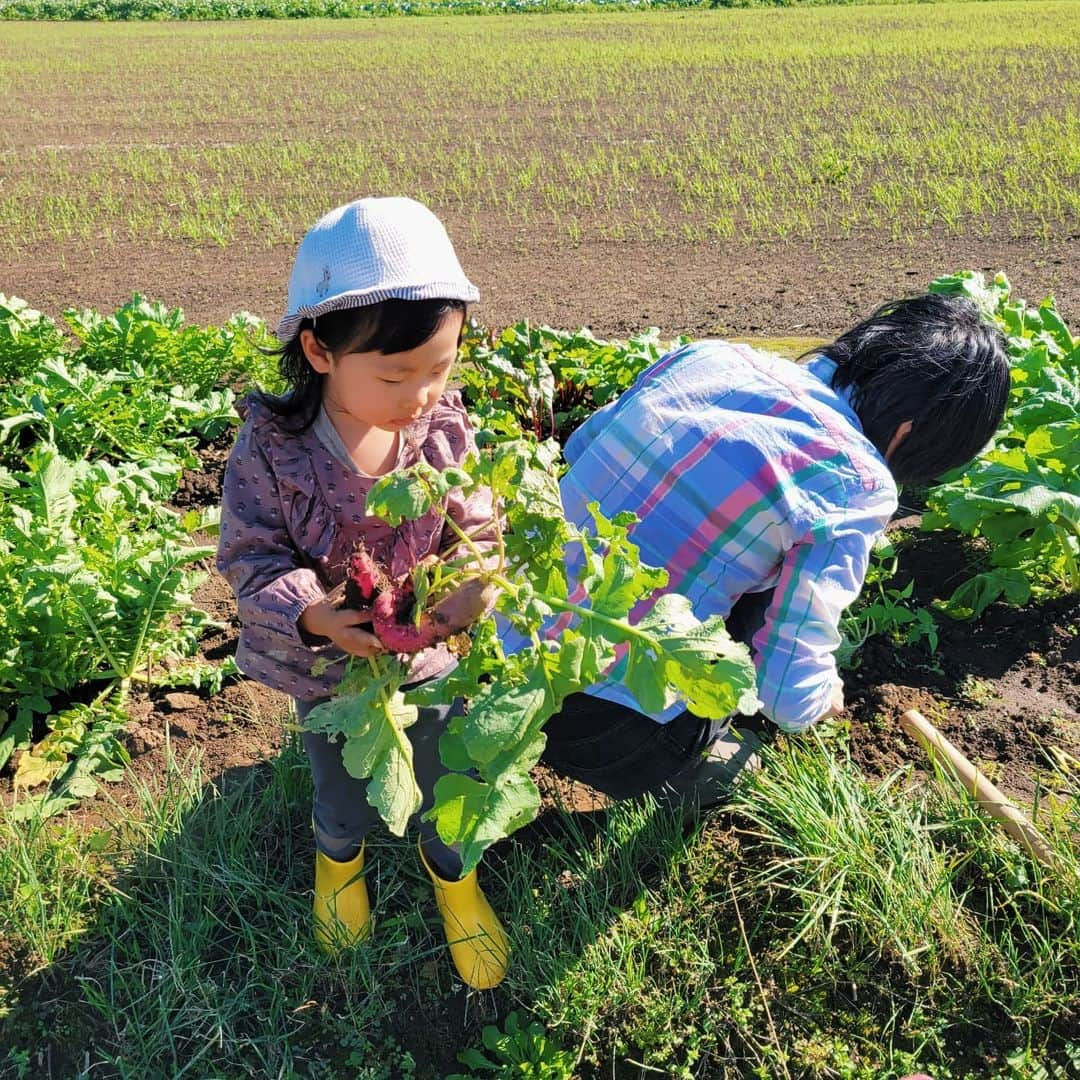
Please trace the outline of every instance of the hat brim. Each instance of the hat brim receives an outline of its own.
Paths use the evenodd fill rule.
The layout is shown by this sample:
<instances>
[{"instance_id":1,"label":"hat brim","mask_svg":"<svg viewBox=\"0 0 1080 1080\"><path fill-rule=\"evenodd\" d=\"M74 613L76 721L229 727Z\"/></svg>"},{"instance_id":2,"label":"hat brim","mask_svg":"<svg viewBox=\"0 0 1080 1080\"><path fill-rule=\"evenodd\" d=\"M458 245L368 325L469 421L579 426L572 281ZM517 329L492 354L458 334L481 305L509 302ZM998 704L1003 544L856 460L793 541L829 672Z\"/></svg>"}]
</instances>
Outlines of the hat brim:
<instances>
[{"instance_id":1,"label":"hat brim","mask_svg":"<svg viewBox=\"0 0 1080 1080\"><path fill-rule=\"evenodd\" d=\"M391 299L416 300L430 300L434 299L457 300L467 303L476 302L479 298L479 290L466 279L452 282L432 282L421 285L385 286L369 289L347 291L321 301L317 304L300 306L296 312L287 314L279 321L275 332L279 342L288 342L294 337L303 319L315 319L329 312L367 306Z\"/></svg>"}]
</instances>

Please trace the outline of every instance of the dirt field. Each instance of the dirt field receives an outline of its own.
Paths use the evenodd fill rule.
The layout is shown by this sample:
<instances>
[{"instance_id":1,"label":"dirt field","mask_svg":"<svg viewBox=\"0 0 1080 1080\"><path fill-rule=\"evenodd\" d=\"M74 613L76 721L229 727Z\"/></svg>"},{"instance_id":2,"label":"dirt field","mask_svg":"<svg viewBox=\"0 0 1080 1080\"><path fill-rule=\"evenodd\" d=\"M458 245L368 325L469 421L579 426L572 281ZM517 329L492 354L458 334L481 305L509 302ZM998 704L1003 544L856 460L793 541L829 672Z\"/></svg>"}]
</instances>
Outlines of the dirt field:
<instances>
[{"instance_id":1,"label":"dirt field","mask_svg":"<svg viewBox=\"0 0 1080 1080\"><path fill-rule=\"evenodd\" d=\"M662 333L830 336L886 300L921 290L936 276L962 269L1005 271L1027 301L1053 293L1066 320L1080 320L1080 233L1077 229L1075 140L1077 6L1049 3L989 3L959 4L516 18L264 21L211 24L8 24L0 44L0 86L10 104L0 122L0 286L54 316L71 305L111 311L135 292L183 309L194 322L215 323L244 308L274 323L281 312L293 253L302 233L326 210L361 194L402 193L420 197L443 218L482 297L475 314L493 329L523 319L620 337L654 324Z\"/></svg>"},{"instance_id":2,"label":"dirt field","mask_svg":"<svg viewBox=\"0 0 1080 1080\"><path fill-rule=\"evenodd\" d=\"M828 336L842 331L884 301L923 290L934 277L961 269L1007 272L1018 294L1035 303L1051 293L1069 323L1080 321L1080 233L1047 243L961 237L893 243L873 236L842 240L697 244L602 241L579 245L492 228L481 248L459 243L461 263L482 292L474 313L487 326L498 329L524 318L570 330L586 324L599 336L624 337L648 326L659 326L663 335L709 335ZM164 242L148 245L117 243L90 251L78 243L58 250L54 244L13 258L0 255L0 290L17 294L56 318L67 307L92 307L111 312L135 292L183 308L189 320L203 324L221 323L237 310L248 309L273 324L280 315L293 251L292 247L205 249ZM445 214L450 235L455 235L455 218Z\"/></svg>"},{"instance_id":3,"label":"dirt field","mask_svg":"<svg viewBox=\"0 0 1080 1080\"><path fill-rule=\"evenodd\" d=\"M455 241L464 268L482 292L474 316L493 329L524 319L619 339L654 325L662 335L822 338L841 332L889 298L921 292L934 277L963 269L1008 273L1016 295L1035 303L1051 293L1074 332L1080 324L1080 225L1048 216L1018 239L1017 216L999 207L948 227L838 227L834 189L806 217L817 228L782 240L648 238L671 221L673 236L692 214L680 194L651 177L627 179L611 218L646 205L649 216L627 226L627 240L602 237L606 207L575 208L586 235L577 243L541 203L566 177L528 189L517 221L505 170L535 148L548 161L568 146L583 158L616 144L636 153L658 130L673 138L686 101L702 101L706 136L715 102L700 95L719 65L701 57L687 90L664 80L663 51L677 37L660 28L640 52L650 63L624 129L610 130L622 82L557 117L545 65L579 37L577 22L528 22L554 37L549 52L537 51L518 96L509 96L491 44L477 45L455 81L427 87L403 144L427 131L447 154L464 131L503 172L468 180L498 193L503 202L468 204L441 187L437 158L398 161L378 190L426 191ZM292 65L274 81L265 62L232 65L239 34L291 50L290 29L251 24L214 30L218 58L198 69L199 29L148 28L145 53L108 43L114 30L94 27L86 45L69 26L62 51L0 40L0 88L9 94L9 109L0 129L0 292L22 297L56 319L69 306L110 312L136 293L183 309L190 322L214 325L245 309L273 324L281 313L300 223L375 182L379 171L344 178L282 173L236 183L281 212L277 230L260 239L254 209L224 246L153 232L138 240L124 213L156 198L155 214L176 195L155 189L156 148L182 173L191 154L190 209L240 162L254 174L265 136L287 129L311 147L331 128L318 111L327 101L361 145L388 145L386 131L363 127L380 111L342 82L333 63L314 68L310 86ZM927 758L898 728L901 712L917 707L1009 794L1030 804L1066 787L1051 767L1052 746L1080 758L1080 596L1015 608L997 602L972 624L940 620L938 649L901 648L881 636L868 640L845 680L852 758L873 779L910 766L919 780ZM286 740L286 698L245 679L232 679L218 692L160 688L133 690L125 738L135 776L153 786L166 772L166 754L200 756L202 781L215 787L267 777ZM86 1007L81 980L111 977L104 937L92 933L58 963L37 969L0 937L0 981L19 982L21 1046L40 1036L36 1075L76 1075L102 1024ZM1004 111L1019 160L1031 155L1038 133L1022 146L1025 127L1061 118L1064 144L1075 120L1075 93L1060 75L1076 46L1018 44L1003 48L996 74L1031 99ZM425 992L405 998L388 1034L415 1056L417 1078L454 1069L463 1030L481 1006L437 980L426 963L416 968ZM859 86L841 83L847 56L830 57L833 88L858 126L888 145L893 122L908 109L936 110L939 93L961 98L995 92L976 51L962 58L977 74L942 86L911 74L941 55L878 57L872 40L862 70L881 65L910 96L885 102L877 119L860 114ZM973 554L959 537L919 533L919 507L908 505L897 522L901 584L913 578L918 604L949 595ZM208 580L194 599L226 628L205 637L201 654L213 663L233 655L239 630L233 594L207 561ZM176 507L216 506L232 433L198 451L203 466L186 474ZM321 28L306 45L360 65L384 25ZM93 220L64 240L28 239L52 197L81 199L74 212ZM130 810L139 804L133 785L122 782L59 820L85 831L108 822L107 798ZM991 1054L1009 1051L1016 1017L1002 1017L1001 1032L972 1028L959 1055L988 1068ZM594 793L537 769L546 811L558 801L583 813L603 807ZM833 113L793 96L787 104L794 161L802 122L828 136ZM276 838L286 861L309 862L311 839L304 800L294 800L294 833ZM908 48L907 19L937 19L937 4L916 12L873 14L892 43ZM540 819L490 851L495 867L517 846L541 845L554 813ZM706 825L706 843L730 848L736 828L730 814L716 813ZM871 987L866 1008L876 1037L900 1015L888 1001L875 1015ZM880 158L847 194L858 206L890 159ZM414 72L400 71L379 90L388 101L410 86ZM436 21L397 20L393 31L421 38ZM384 917L405 917L406 899L394 893ZM701 1012L726 1016L731 1003L704 999ZM0 776L0 800L12 801L10 764ZM1038 61L1060 65L1035 78L1022 74ZM433 44L424 57L438 67L443 53ZM756 101L736 119L755 123ZM340 37L361 40L346 57ZM254 145L252 162L231 150ZM863 18L856 9L824 19ZM1043 5L1059 21L1064 5ZM705 214L690 223L704 233Z\"/></svg>"}]
</instances>

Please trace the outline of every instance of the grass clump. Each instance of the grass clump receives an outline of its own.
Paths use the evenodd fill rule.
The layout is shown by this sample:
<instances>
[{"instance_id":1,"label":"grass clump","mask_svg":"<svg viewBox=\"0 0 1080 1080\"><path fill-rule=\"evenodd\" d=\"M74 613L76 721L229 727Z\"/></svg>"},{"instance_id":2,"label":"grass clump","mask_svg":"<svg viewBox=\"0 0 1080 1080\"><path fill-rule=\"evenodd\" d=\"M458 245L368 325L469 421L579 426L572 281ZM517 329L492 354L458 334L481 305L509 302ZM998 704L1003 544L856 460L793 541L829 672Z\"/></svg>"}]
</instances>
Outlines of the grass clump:
<instances>
[{"instance_id":1,"label":"grass clump","mask_svg":"<svg viewBox=\"0 0 1080 1080\"><path fill-rule=\"evenodd\" d=\"M10 889L3 898L14 914L23 911L11 935L40 956L40 964L25 966L0 1030L10 1058L0 1061L0 1076L42 1058L60 1075L75 1076L90 1065L93 1076L340 1076L350 1058L383 1060L387 1071L370 1074L370 1080L405 1075L389 1016L396 1010L397 971L431 948L419 914L386 918L387 889L378 944L327 962L310 939L310 783L301 753L294 745L269 766L206 784L196 761L169 764L165 777L152 785L133 780L137 805L113 810L118 833L110 872L96 875L97 887L88 891L80 873L54 874L50 888L29 899L44 874L17 895ZM57 906L49 935L32 933L34 912L51 910L53 894L65 896L63 911ZM49 850L65 852L61 863L81 858L69 830L54 831ZM22 848L46 843L24 826ZM420 938L420 949L404 947L407 933Z\"/></svg>"},{"instance_id":2,"label":"grass clump","mask_svg":"<svg viewBox=\"0 0 1080 1080\"><path fill-rule=\"evenodd\" d=\"M789 898L794 919L788 940L778 957L803 945L822 967L835 965L841 957L859 956L866 964L897 963L910 975L935 974L950 962L963 965L978 950L978 934L953 885L956 856L936 844L934 833L943 827L926 817L927 793L904 789L905 769L874 786L844 758L812 742L808 746L792 743L773 753L768 767L757 775L734 809L752 824L752 835L768 846L770 857L764 868L747 880L747 890L777 891Z\"/></svg>"}]
</instances>

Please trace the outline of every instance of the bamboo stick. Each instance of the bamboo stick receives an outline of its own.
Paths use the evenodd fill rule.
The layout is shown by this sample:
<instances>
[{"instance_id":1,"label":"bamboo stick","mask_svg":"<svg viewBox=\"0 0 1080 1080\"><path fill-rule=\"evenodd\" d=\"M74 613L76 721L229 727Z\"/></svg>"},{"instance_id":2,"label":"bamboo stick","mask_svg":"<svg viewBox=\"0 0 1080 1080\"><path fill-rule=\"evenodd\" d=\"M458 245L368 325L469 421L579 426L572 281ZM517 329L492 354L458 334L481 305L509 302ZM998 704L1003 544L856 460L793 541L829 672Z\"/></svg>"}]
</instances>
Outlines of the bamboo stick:
<instances>
[{"instance_id":1,"label":"bamboo stick","mask_svg":"<svg viewBox=\"0 0 1080 1080\"><path fill-rule=\"evenodd\" d=\"M986 812L1001 823L1004 829L1041 863L1054 870L1060 870L1059 859L1027 816L1010 800L925 718L917 710L911 709L902 714L900 724L905 733L922 745L932 760L940 759Z\"/></svg>"}]
</instances>

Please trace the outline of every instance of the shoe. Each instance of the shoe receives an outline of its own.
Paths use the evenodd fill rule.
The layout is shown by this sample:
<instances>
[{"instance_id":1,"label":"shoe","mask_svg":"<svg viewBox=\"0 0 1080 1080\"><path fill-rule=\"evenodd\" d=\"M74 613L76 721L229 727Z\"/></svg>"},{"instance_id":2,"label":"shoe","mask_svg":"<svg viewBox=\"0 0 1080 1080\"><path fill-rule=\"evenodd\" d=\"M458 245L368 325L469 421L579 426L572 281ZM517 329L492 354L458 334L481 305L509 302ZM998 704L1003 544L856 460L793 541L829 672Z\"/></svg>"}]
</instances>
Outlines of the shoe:
<instances>
[{"instance_id":1,"label":"shoe","mask_svg":"<svg viewBox=\"0 0 1080 1080\"><path fill-rule=\"evenodd\" d=\"M422 846L418 845L421 862L433 882L437 907L443 919L445 932L455 967L462 980L473 989L491 989L500 983L505 975L509 960L509 944L505 931L479 886L475 869L458 881L446 881L436 873L426 858Z\"/></svg>"},{"instance_id":2,"label":"shoe","mask_svg":"<svg viewBox=\"0 0 1080 1080\"><path fill-rule=\"evenodd\" d=\"M729 801L736 779L743 773L761 768L760 750L763 742L761 735L747 728L727 727L717 734L690 766L670 777L656 794L662 800L692 806L701 812Z\"/></svg>"},{"instance_id":3,"label":"shoe","mask_svg":"<svg viewBox=\"0 0 1080 1080\"><path fill-rule=\"evenodd\" d=\"M344 862L335 861L320 851L316 851L314 897L314 936L321 949L328 954L359 943L369 936L371 928L369 897L365 879L362 873L364 865L364 850L362 846L360 852L351 860Z\"/></svg>"}]
</instances>

